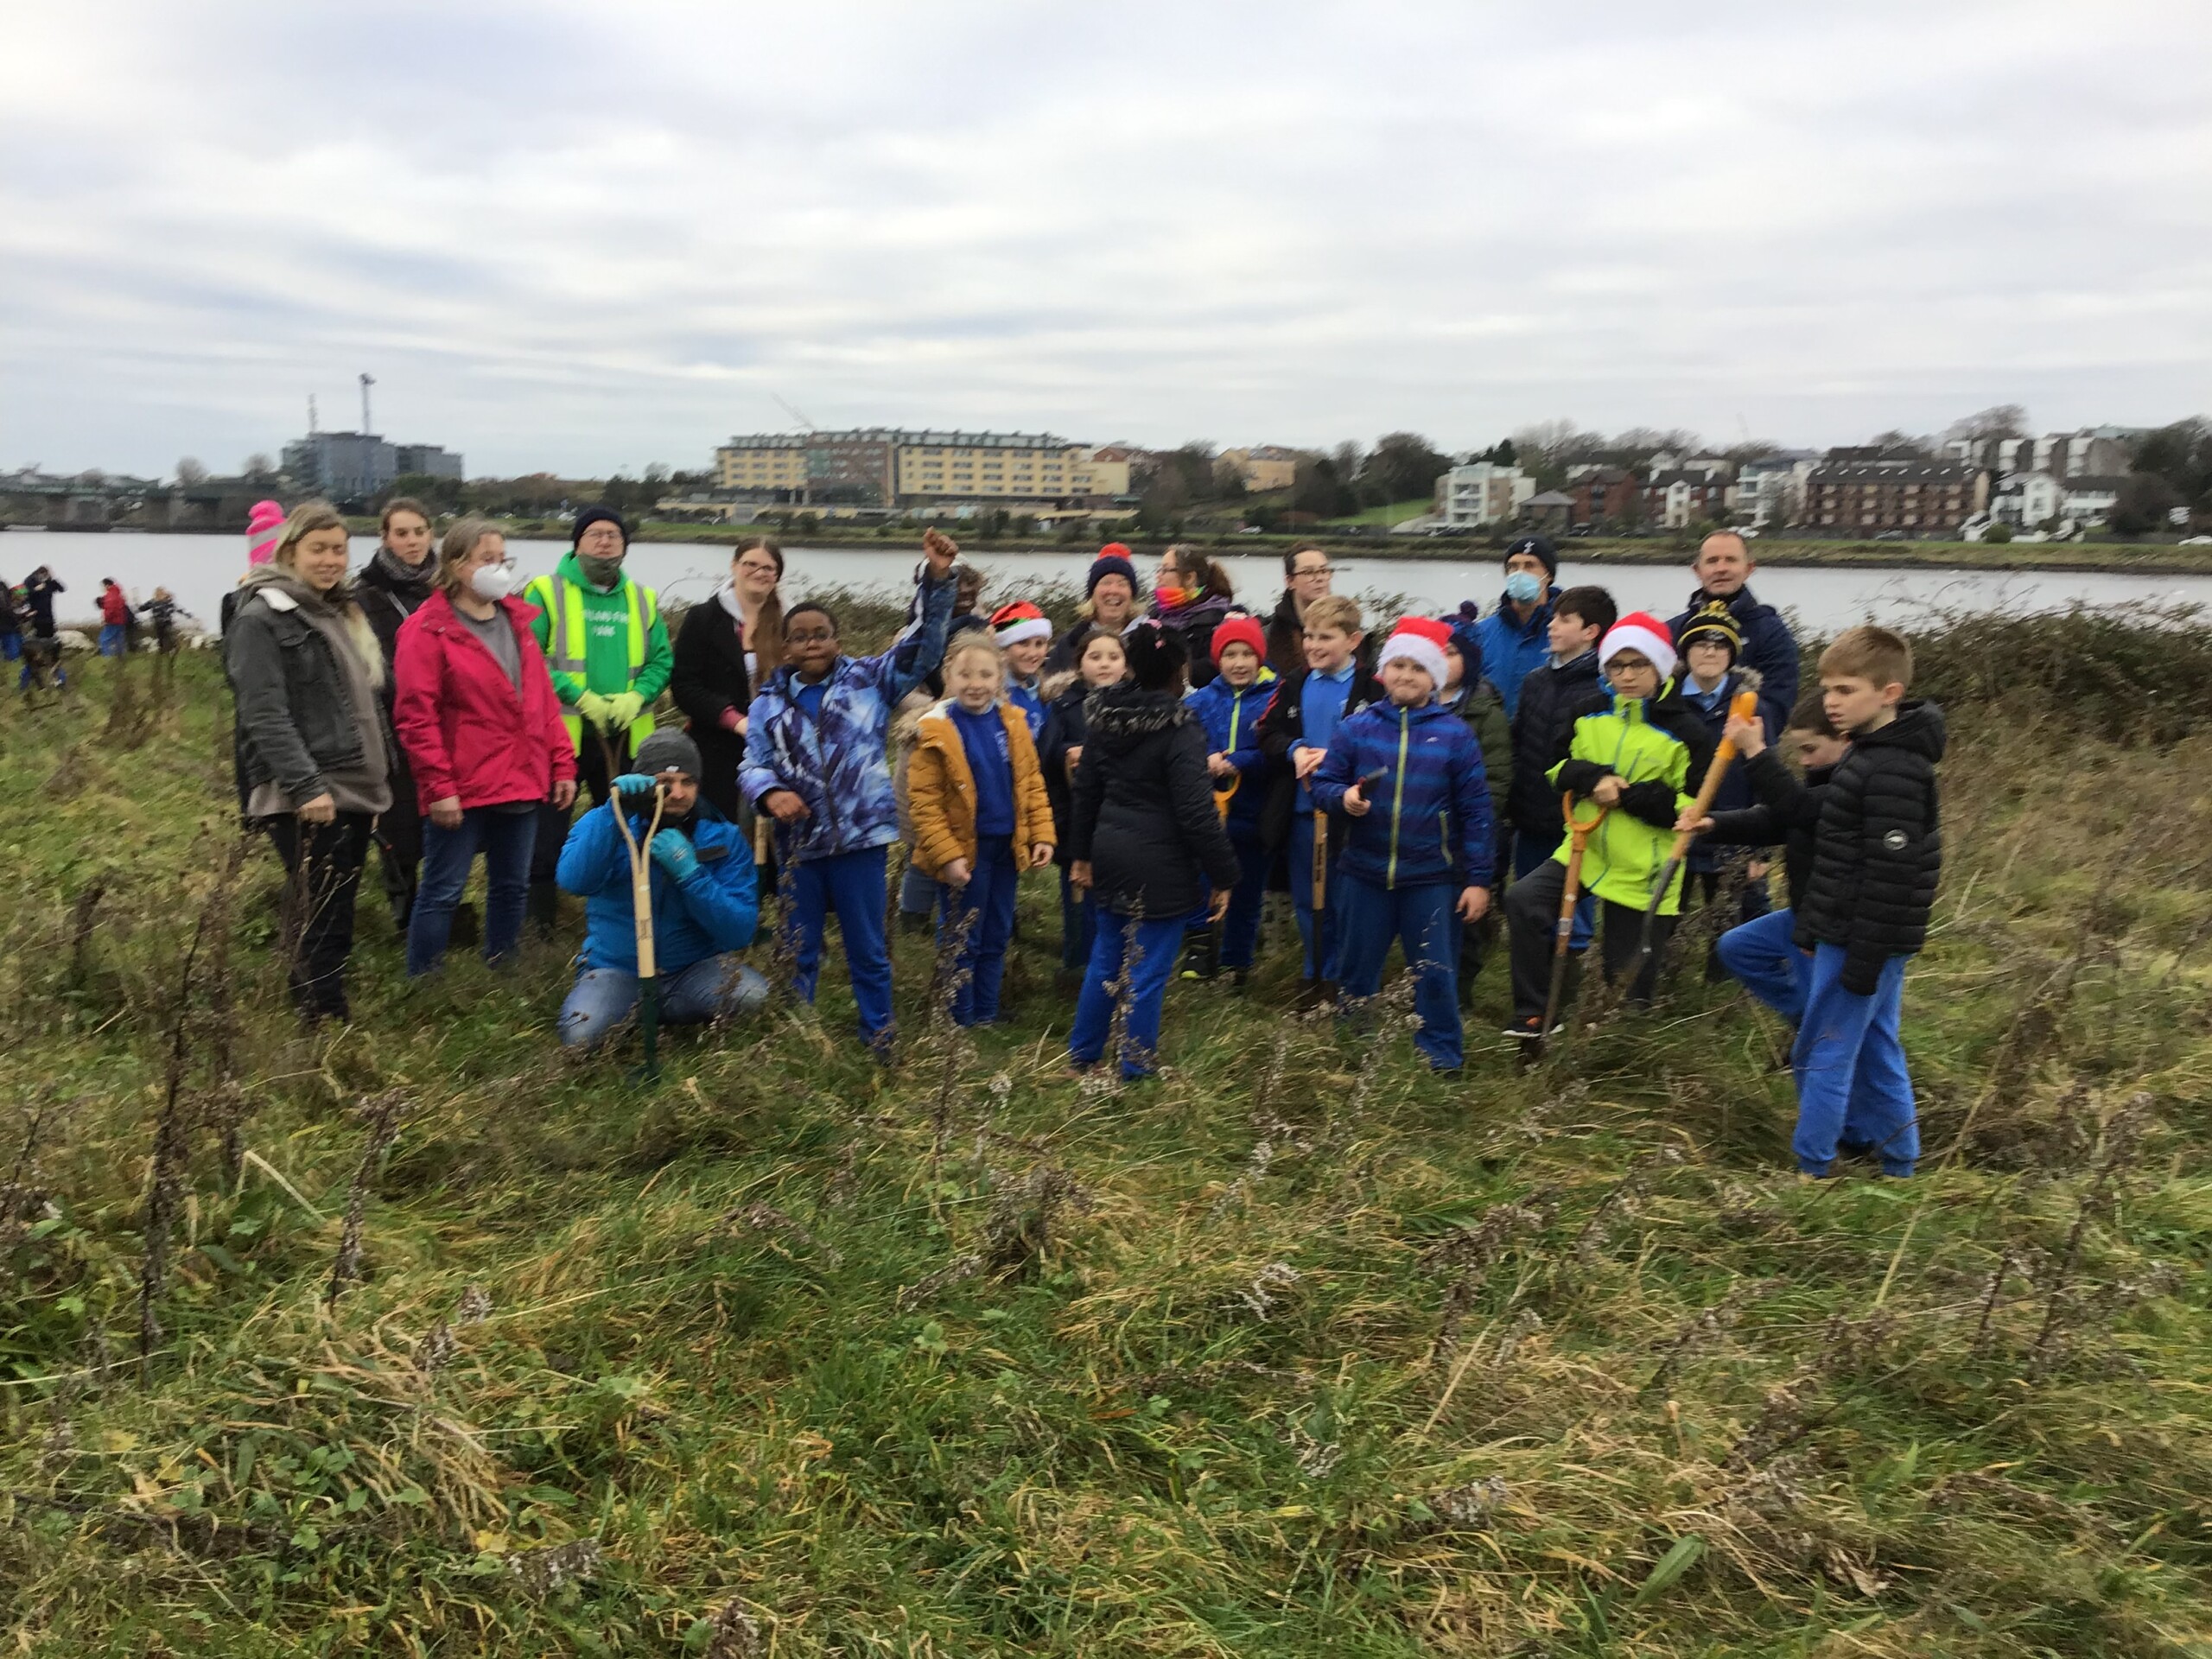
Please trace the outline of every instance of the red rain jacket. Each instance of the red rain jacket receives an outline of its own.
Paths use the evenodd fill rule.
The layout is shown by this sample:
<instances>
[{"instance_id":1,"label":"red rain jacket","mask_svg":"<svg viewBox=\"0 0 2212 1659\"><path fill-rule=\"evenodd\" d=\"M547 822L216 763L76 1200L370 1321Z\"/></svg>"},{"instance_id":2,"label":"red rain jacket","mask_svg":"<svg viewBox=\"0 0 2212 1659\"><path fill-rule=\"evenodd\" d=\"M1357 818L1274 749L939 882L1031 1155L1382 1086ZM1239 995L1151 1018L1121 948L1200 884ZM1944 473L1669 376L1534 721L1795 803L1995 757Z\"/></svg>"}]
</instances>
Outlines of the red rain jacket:
<instances>
[{"instance_id":1,"label":"red rain jacket","mask_svg":"<svg viewBox=\"0 0 2212 1659\"><path fill-rule=\"evenodd\" d=\"M411 766L421 811L446 798L458 796L463 809L548 798L554 782L575 776L575 757L546 664L529 624L537 609L511 595L499 603L519 639L522 690L518 692L497 659L439 591L423 602L399 629L395 656L393 724Z\"/></svg>"}]
</instances>

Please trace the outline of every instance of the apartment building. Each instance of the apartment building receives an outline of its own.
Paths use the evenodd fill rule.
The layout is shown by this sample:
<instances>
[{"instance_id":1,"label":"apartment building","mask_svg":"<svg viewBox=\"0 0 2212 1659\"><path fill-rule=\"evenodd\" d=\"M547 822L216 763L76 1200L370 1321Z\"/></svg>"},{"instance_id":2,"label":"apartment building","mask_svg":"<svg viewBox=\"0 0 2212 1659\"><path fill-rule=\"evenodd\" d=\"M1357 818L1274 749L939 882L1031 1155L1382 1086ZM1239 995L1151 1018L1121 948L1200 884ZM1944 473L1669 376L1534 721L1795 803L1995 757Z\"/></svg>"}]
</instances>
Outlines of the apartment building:
<instances>
[{"instance_id":1,"label":"apartment building","mask_svg":"<svg viewBox=\"0 0 2212 1659\"><path fill-rule=\"evenodd\" d=\"M1987 469L1964 461L1940 461L1861 447L1836 448L1807 477L1802 524L1817 535L1859 536L1898 532L1909 537L1951 536L1964 520L1988 506L1991 479Z\"/></svg>"},{"instance_id":2,"label":"apartment building","mask_svg":"<svg viewBox=\"0 0 2212 1659\"><path fill-rule=\"evenodd\" d=\"M1436 512L1446 527L1470 528L1517 520L1522 508L1536 493L1535 480L1517 467L1489 461L1474 461L1453 467L1436 480Z\"/></svg>"},{"instance_id":3,"label":"apartment building","mask_svg":"<svg viewBox=\"0 0 2212 1659\"><path fill-rule=\"evenodd\" d=\"M1218 459L1235 466L1247 493L1257 494L1294 488L1300 451L1273 444L1224 449Z\"/></svg>"},{"instance_id":4,"label":"apartment building","mask_svg":"<svg viewBox=\"0 0 2212 1659\"><path fill-rule=\"evenodd\" d=\"M861 429L841 431L739 435L716 450L716 481L722 489L763 493L762 499L803 504L924 507L976 505L1039 509L1109 503L1129 493L1129 453L1072 443L1054 435Z\"/></svg>"}]
</instances>

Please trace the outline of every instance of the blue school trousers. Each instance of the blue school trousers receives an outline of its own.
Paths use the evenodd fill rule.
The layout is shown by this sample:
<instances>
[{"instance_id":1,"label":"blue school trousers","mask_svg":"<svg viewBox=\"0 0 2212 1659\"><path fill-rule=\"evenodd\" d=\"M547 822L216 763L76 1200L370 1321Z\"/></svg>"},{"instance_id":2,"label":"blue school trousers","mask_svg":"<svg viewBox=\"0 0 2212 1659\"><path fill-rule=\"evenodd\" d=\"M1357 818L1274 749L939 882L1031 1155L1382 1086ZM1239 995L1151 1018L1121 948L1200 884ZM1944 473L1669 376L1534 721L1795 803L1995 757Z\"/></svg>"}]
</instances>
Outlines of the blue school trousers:
<instances>
[{"instance_id":1,"label":"blue school trousers","mask_svg":"<svg viewBox=\"0 0 2212 1659\"><path fill-rule=\"evenodd\" d=\"M794 988L810 1004L815 1001L827 915L833 910L838 918L862 1036L880 1050L887 1046L893 1029L892 971L883 929L887 889L886 846L801 861L793 868Z\"/></svg>"},{"instance_id":2,"label":"blue school trousers","mask_svg":"<svg viewBox=\"0 0 2212 1659\"><path fill-rule=\"evenodd\" d=\"M1792 1058L1799 1098L1799 1117L1792 1145L1802 1173L1825 1176L1841 1146L1873 1152L1890 1176L1912 1175L1920 1150L1915 1099L1900 1037L1902 992L1909 957L1890 956L1872 995L1853 995L1840 985L1847 951L1843 946L1818 944L1807 977L1803 1018Z\"/></svg>"},{"instance_id":3,"label":"blue school trousers","mask_svg":"<svg viewBox=\"0 0 2212 1659\"><path fill-rule=\"evenodd\" d=\"M1329 857L1323 885L1325 906L1318 915L1313 907L1313 871L1315 828L1312 811L1296 813L1293 818L1288 851L1289 876L1296 920L1304 949L1302 974L1305 978L1334 981L1338 978L1338 926L1336 916L1338 857Z\"/></svg>"},{"instance_id":4,"label":"blue school trousers","mask_svg":"<svg viewBox=\"0 0 2212 1659\"><path fill-rule=\"evenodd\" d=\"M1226 827L1230 843L1239 861L1240 871L1224 922L1218 965L1224 969L1249 970L1254 963L1260 935L1268 865L1257 822L1239 823L1233 816ZM1308 896L1310 900L1310 855L1309 852Z\"/></svg>"},{"instance_id":5,"label":"blue school trousers","mask_svg":"<svg viewBox=\"0 0 2212 1659\"><path fill-rule=\"evenodd\" d=\"M963 919L972 912L976 916L957 963L965 977L952 999L951 1014L955 1024L963 1027L992 1023L998 1018L1005 956L1013 929L1020 869L1009 835L980 836L969 882L964 887L944 887L945 902L939 938L948 940Z\"/></svg>"},{"instance_id":6,"label":"blue school trousers","mask_svg":"<svg viewBox=\"0 0 2212 1659\"><path fill-rule=\"evenodd\" d=\"M1139 958L1132 970L1121 1070L1123 1078L1134 1079L1148 1075L1154 1069L1166 988L1176 967L1189 917L1157 920L1138 920L1101 911L1069 1041L1070 1060L1074 1065L1086 1069L1103 1057L1116 999L1109 985L1121 976L1126 938L1130 934Z\"/></svg>"},{"instance_id":7,"label":"blue school trousers","mask_svg":"<svg viewBox=\"0 0 2212 1659\"><path fill-rule=\"evenodd\" d=\"M1463 1064L1463 1035L1457 996L1456 958L1459 941L1453 910L1456 890L1446 881L1423 882L1389 888L1342 871L1332 884L1332 904L1340 911L1338 927L1342 994L1355 1000L1376 995L1392 940L1401 941L1408 972L1416 976L1414 1010L1421 1024L1414 1042L1435 1071L1457 1071Z\"/></svg>"},{"instance_id":8,"label":"blue school trousers","mask_svg":"<svg viewBox=\"0 0 2212 1659\"><path fill-rule=\"evenodd\" d=\"M1811 961L1793 944L1794 912L1786 908L1771 912L1732 928L1719 937L1713 948L1723 968L1758 999L1795 1026L1802 1020Z\"/></svg>"}]
</instances>

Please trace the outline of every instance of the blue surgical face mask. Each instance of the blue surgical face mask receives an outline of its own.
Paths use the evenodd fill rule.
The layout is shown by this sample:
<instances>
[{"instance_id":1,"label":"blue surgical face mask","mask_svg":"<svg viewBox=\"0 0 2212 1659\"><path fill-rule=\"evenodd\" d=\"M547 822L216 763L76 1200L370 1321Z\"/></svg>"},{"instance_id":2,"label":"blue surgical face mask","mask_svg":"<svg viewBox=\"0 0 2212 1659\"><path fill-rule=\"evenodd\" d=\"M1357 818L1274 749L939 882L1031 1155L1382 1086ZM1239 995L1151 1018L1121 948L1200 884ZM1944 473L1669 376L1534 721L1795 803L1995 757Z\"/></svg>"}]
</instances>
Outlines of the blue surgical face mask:
<instances>
[{"instance_id":1,"label":"blue surgical face mask","mask_svg":"<svg viewBox=\"0 0 2212 1659\"><path fill-rule=\"evenodd\" d=\"M1507 575L1504 583L1504 592L1508 599L1518 604L1531 603L1541 598L1544 591L1543 579L1537 574L1523 570L1516 570Z\"/></svg>"}]
</instances>

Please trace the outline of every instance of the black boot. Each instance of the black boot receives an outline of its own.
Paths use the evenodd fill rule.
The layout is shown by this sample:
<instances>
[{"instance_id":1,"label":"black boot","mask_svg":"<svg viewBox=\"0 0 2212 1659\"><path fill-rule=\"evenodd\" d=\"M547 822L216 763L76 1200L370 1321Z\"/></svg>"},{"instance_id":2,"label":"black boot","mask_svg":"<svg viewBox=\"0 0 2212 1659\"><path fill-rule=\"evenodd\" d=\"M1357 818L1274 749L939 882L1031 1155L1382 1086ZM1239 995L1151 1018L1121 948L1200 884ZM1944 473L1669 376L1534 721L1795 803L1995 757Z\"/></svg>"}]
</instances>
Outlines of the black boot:
<instances>
[{"instance_id":1,"label":"black boot","mask_svg":"<svg viewBox=\"0 0 2212 1659\"><path fill-rule=\"evenodd\" d=\"M550 935L556 930L558 912L558 888L553 881L532 881L530 885L527 901L527 917L531 925L541 933Z\"/></svg>"},{"instance_id":2,"label":"black boot","mask_svg":"<svg viewBox=\"0 0 2212 1659\"><path fill-rule=\"evenodd\" d=\"M1211 981L1218 973L1218 934L1211 927L1187 937L1179 969L1179 976L1186 980Z\"/></svg>"}]
</instances>

